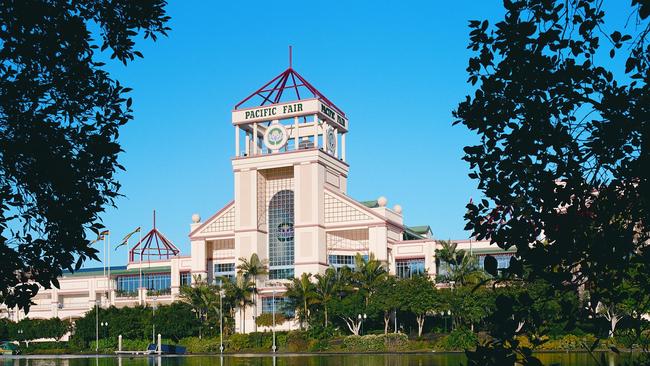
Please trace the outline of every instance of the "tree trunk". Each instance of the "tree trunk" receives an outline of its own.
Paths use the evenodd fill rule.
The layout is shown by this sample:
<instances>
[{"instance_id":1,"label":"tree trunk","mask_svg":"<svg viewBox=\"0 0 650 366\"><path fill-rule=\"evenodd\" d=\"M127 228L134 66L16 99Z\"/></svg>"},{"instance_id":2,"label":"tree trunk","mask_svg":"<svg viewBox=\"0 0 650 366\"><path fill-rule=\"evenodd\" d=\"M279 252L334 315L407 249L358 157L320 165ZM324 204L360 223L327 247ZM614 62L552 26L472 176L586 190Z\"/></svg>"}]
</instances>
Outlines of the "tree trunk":
<instances>
[{"instance_id":1,"label":"tree trunk","mask_svg":"<svg viewBox=\"0 0 650 366\"><path fill-rule=\"evenodd\" d=\"M361 321L356 322L358 321L354 320L357 318L344 317L343 319L349 329L353 334L358 336L360 331Z\"/></svg>"},{"instance_id":2,"label":"tree trunk","mask_svg":"<svg viewBox=\"0 0 650 366\"><path fill-rule=\"evenodd\" d=\"M609 338L613 338L617 324L619 320L619 318L615 316L611 318L610 323L610 329Z\"/></svg>"},{"instance_id":3,"label":"tree trunk","mask_svg":"<svg viewBox=\"0 0 650 366\"><path fill-rule=\"evenodd\" d=\"M306 322L308 315L308 311L307 300L305 297L304 304L304 316Z\"/></svg>"},{"instance_id":4,"label":"tree trunk","mask_svg":"<svg viewBox=\"0 0 650 366\"><path fill-rule=\"evenodd\" d=\"M608 337L613 338L617 324L622 318L623 316L618 314L614 311L607 309L607 310L604 315L606 319L610 322L610 329Z\"/></svg>"},{"instance_id":5,"label":"tree trunk","mask_svg":"<svg viewBox=\"0 0 650 366\"><path fill-rule=\"evenodd\" d=\"M257 332L257 323L256 325L257 311L256 300L257 296L256 295L257 291L256 287L257 283L256 280L256 276L254 276L253 279L254 283L253 290L252 298L253 310L254 330L254 332Z\"/></svg>"},{"instance_id":6,"label":"tree trunk","mask_svg":"<svg viewBox=\"0 0 650 366\"><path fill-rule=\"evenodd\" d=\"M384 316L384 334L386 334L388 333L388 329L390 321L390 313L387 311L385 311Z\"/></svg>"},{"instance_id":7,"label":"tree trunk","mask_svg":"<svg viewBox=\"0 0 650 366\"><path fill-rule=\"evenodd\" d=\"M325 327L329 326L328 325L328 313L327 306L324 306L324 313Z\"/></svg>"},{"instance_id":8,"label":"tree trunk","mask_svg":"<svg viewBox=\"0 0 650 366\"><path fill-rule=\"evenodd\" d=\"M416 318L416 319L418 326L418 337L421 337L423 329L425 319L425 315L418 315Z\"/></svg>"}]
</instances>

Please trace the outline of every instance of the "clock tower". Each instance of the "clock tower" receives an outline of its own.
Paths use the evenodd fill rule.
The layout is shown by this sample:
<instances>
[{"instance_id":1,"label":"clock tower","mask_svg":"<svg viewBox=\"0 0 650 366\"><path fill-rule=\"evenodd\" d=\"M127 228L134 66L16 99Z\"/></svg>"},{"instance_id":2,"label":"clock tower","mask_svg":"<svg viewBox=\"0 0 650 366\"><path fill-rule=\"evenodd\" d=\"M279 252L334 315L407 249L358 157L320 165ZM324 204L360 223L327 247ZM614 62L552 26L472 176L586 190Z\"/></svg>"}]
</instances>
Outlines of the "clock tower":
<instances>
[{"instance_id":1,"label":"clock tower","mask_svg":"<svg viewBox=\"0 0 650 366\"><path fill-rule=\"evenodd\" d=\"M235 106L232 112L232 122L235 134L235 155L232 160L235 187L234 208L234 257L247 257L256 252L260 258L268 260L270 282L299 276L303 273L321 273L328 265L325 224L325 190L333 190L345 196L349 166L346 162L345 143L349 122L344 112L328 99L291 67L284 71Z\"/></svg>"}]
</instances>

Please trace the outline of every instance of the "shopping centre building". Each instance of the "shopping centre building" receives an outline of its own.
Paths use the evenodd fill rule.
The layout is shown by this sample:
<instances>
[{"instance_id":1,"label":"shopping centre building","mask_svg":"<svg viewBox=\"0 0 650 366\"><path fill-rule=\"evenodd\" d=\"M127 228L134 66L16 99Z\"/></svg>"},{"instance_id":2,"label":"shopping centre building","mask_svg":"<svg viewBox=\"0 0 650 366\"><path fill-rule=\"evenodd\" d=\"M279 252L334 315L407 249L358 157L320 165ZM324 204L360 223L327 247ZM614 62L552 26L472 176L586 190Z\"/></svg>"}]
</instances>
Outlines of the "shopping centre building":
<instances>
[{"instance_id":1,"label":"shopping centre building","mask_svg":"<svg viewBox=\"0 0 650 366\"><path fill-rule=\"evenodd\" d=\"M238 258L248 258L254 253L268 261L268 275L258 279L257 312L247 311L248 321L234 324L246 324L246 333L253 330L252 314L270 312L272 295L281 302L286 279L305 273L319 273L330 267L354 266L355 254L370 255L385 263L392 274L403 277L426 271L434 278L441 268L434 257L438 246L429 225L408 225L404 219L406 214L398 204L390 206L384 197L366 201L356 200L347 194L349 169L346 153L346 135L352 129L348 116L293 69L289 68L236 105L232 112L234 155L231 159L234 177L234 198L206 220L194 214L189 229L190 253L184 256L155 226L140 239L132 237L136 243L130 250L127 266L86 269L64 275L59 281L60 289L40 290L29 313L29 318L78 318L94 306L114 306L119 307L170 303L178 299L180 286L189 285L199 277L212 283L222 276L235 277ZM465 249L482 258L487 254L495 254L501 266L506 267L510 255L484 241L457 240L459 249ZM0 316L21 319L24 313L4 308Z\"/></svg>"}]
</instances>

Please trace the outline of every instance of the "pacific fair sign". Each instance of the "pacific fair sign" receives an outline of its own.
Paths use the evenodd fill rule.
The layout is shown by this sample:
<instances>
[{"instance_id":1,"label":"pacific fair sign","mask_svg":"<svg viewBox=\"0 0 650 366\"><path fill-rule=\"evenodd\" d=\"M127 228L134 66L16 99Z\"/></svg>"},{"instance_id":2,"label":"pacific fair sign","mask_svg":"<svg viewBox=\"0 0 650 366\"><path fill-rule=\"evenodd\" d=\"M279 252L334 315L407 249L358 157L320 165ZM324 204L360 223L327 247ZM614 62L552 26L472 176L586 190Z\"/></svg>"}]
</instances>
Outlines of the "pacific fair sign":
<instances>
[{"instance_id":1,"label":"pacific fair sign","mask_svg":"<svg viewBox=\"0 0 650 366\"><path fill-rule=\"evenodd\" d=\"M325 118L332 122L337 124L347 129L347 120L338 112L322 103L317 99L311 99L293 102L279 104L275 104L253 108L232 111L232 120L233 124L239 124L287 119L292 117L318 114L320 118Z\"/></svg>"}]
</instances>

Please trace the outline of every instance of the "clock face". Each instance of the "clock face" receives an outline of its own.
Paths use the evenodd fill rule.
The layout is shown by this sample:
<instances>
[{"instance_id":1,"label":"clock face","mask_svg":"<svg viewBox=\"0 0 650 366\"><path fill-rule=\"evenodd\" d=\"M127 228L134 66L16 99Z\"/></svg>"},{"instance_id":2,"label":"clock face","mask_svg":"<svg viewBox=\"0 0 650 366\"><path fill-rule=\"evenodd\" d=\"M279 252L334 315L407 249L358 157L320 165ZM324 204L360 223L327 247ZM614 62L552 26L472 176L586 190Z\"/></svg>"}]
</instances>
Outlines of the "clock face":
<instances>
[{"instance_id":1,"label":"clock face","mask_svg":"<svg viewBox=\"0 0 650 366\"><path fill-rule=\"evenodd\" d=\"M267 147L272 150L278 150L285 146L287 142L288 138L288 134L286 130L283 125L277 124L272 124L265 133L264 138L264 142Z\"/></svg>"},{"instance_id":2,"label":"clock face","mask_svg":"<svg viewBox=\"0 0 650 366\"><path fill-rule=\"evenodd\" d=\"M330 154L334 155L336 148L336 137L333 129L330 129L327 134L327 150Z\"/></svg>"}]
</instances>

